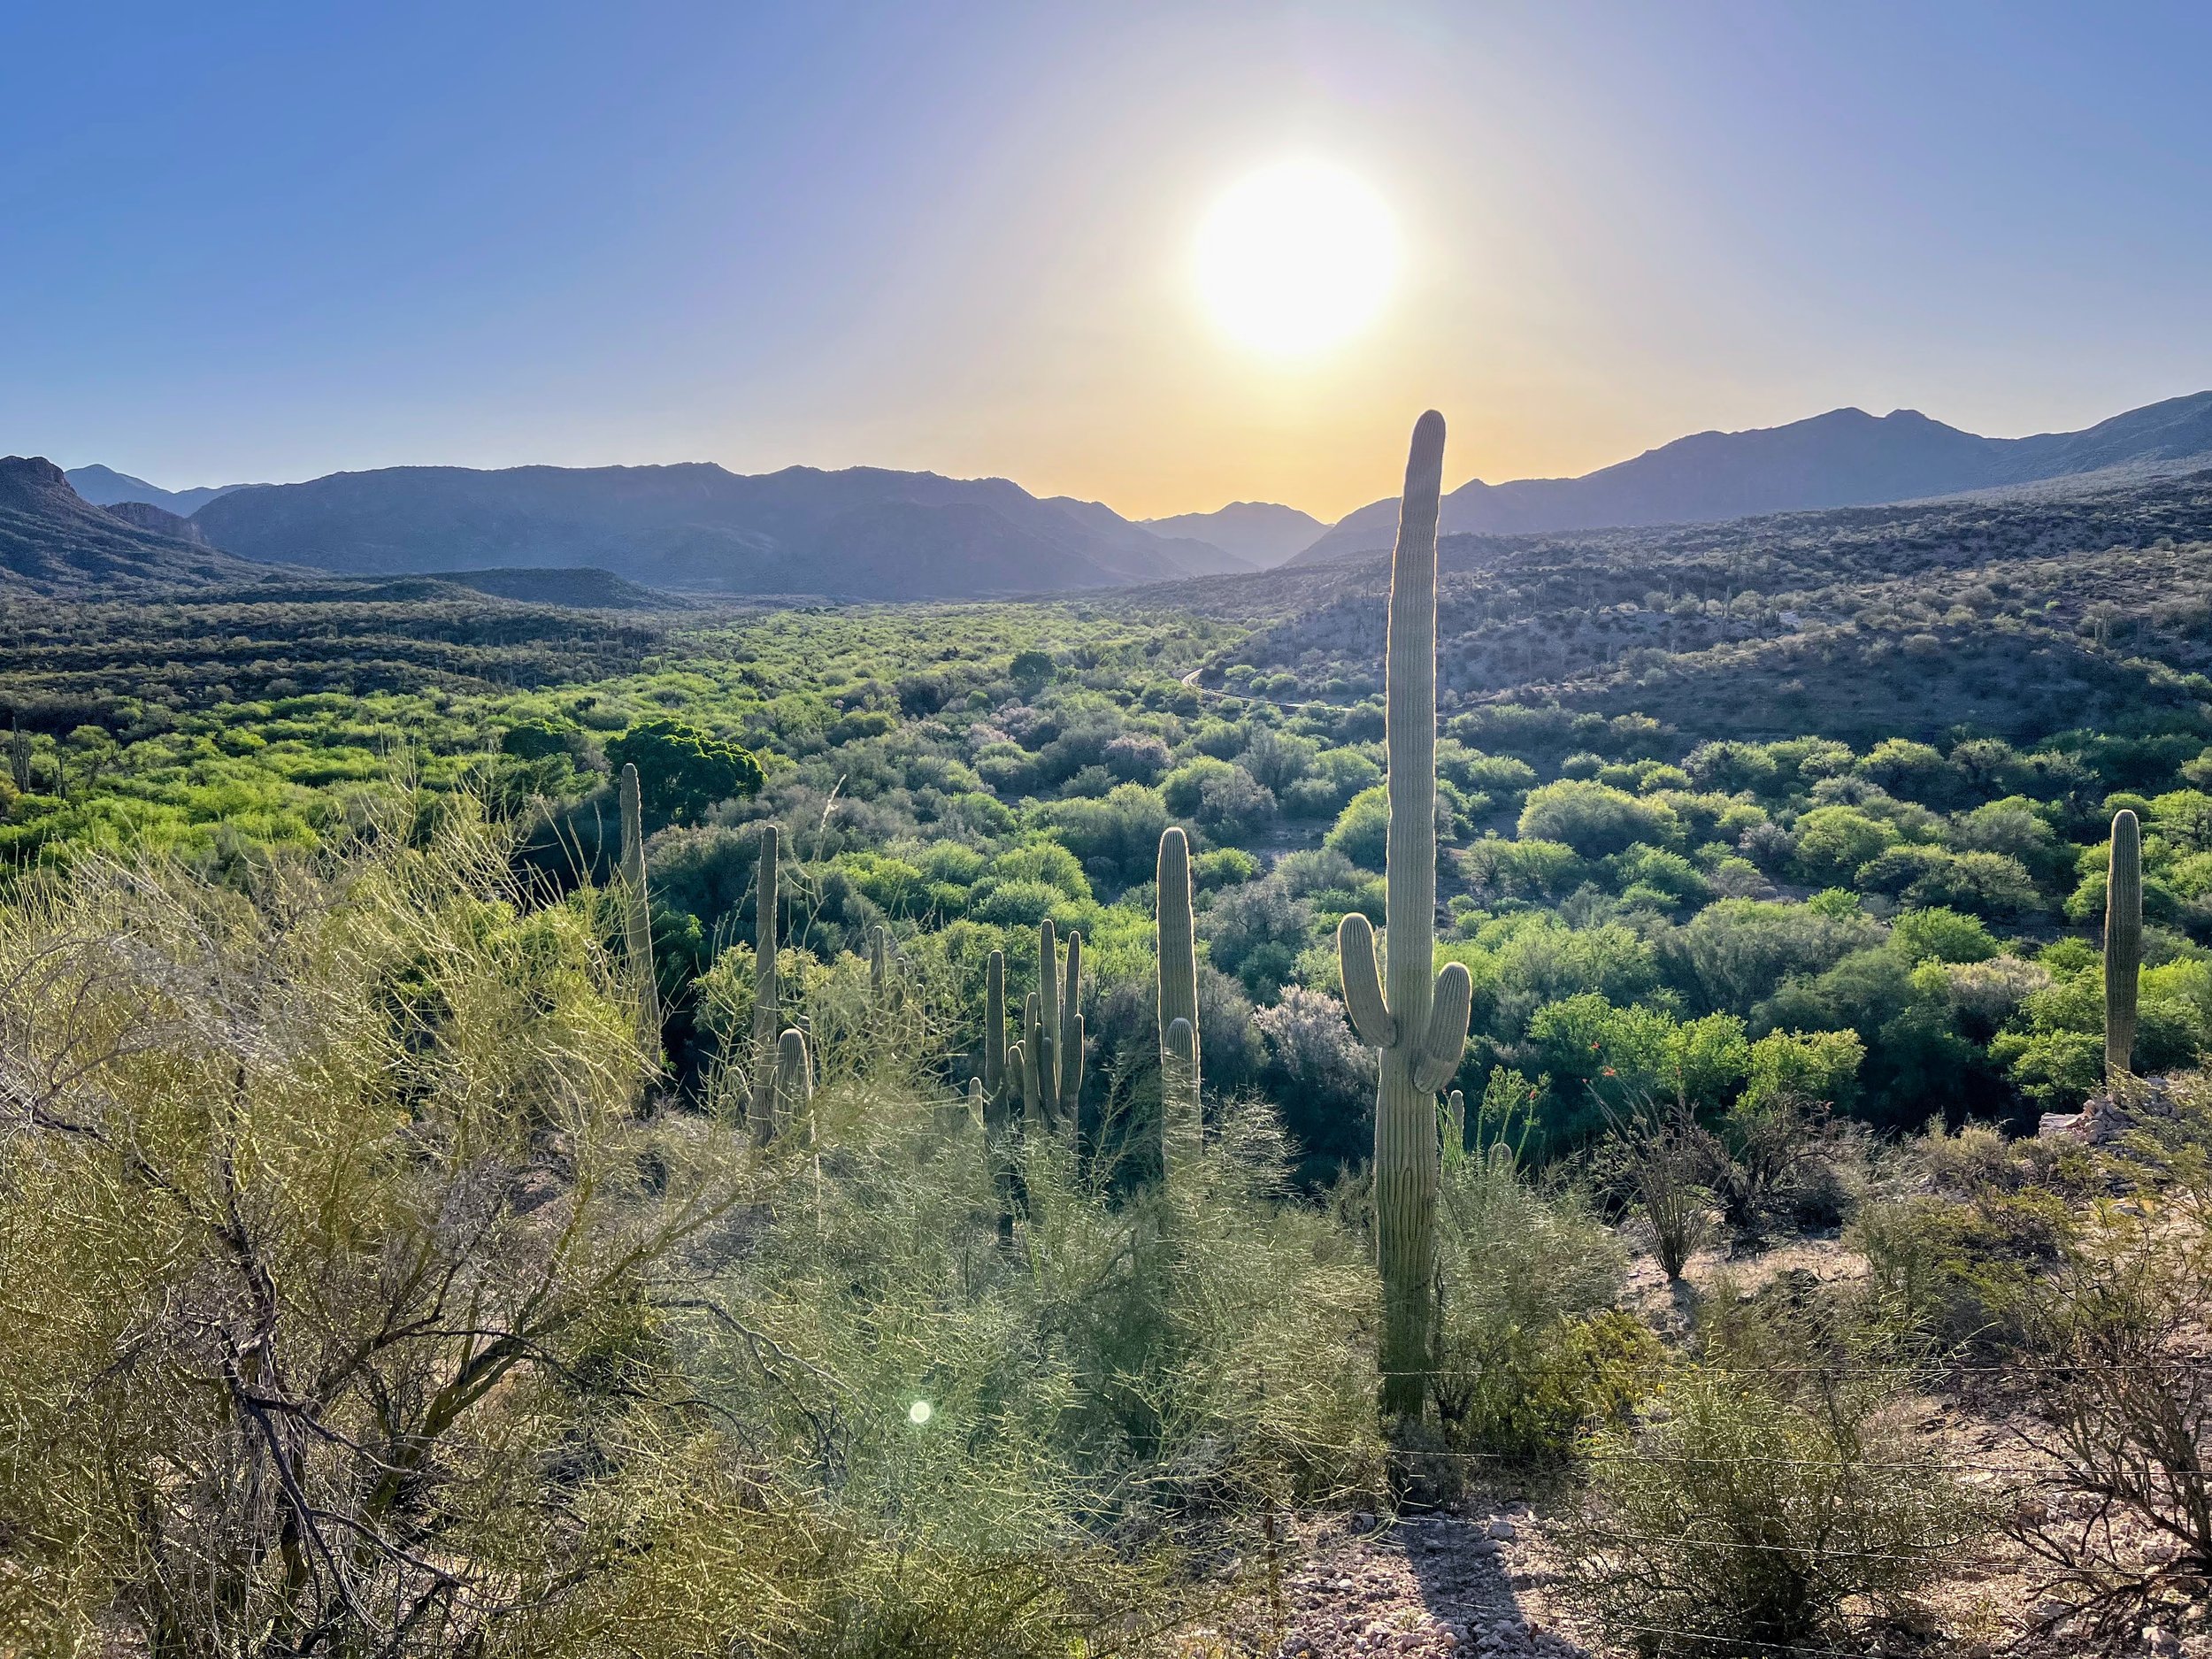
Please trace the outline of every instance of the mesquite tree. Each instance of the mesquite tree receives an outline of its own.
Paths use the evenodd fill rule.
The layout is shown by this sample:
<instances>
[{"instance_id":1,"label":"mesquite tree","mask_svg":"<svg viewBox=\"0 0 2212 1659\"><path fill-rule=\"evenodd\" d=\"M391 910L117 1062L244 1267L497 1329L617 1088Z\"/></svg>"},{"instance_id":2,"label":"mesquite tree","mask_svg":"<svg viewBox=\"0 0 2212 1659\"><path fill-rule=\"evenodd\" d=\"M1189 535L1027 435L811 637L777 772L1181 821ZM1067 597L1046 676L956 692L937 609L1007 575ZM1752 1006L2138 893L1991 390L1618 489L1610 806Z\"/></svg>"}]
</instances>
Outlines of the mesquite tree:
<instances>
[{"instance_id":1,"label":"mesquite tree","mask_svg":"<svg viewBox=\"0 0 2212 1659\"><path fill-rule=\"evenodd\" d=\"M2108 1076L2131 1074L2138 1018L2138 993L2142 949L2140 833L2137 816L2131 810L2123 809L2113 818L2110 834L2104 949L2105 1012L2105 1057Z\"/></svg>"},{"instance_id":2,"label":"mesquite tree","mask_svg":"<svg viewBox=\"0 0 2212 1659\"><path fill-rule=\"evenodd\" d=\"M1421 417L1413 434L1392 569L1386 651L1387 849L1386 886L1386 965L1379 979L1371 924L1357 911L1343 918L1339 937L1341 975L1352 1022L1363 1042L1379 1051L1373 1175L1378 1256L1385 1302L1380 1350L1383 1409L1391 1415L1417 1415L1423 1409L1435 1311L1435 1214L1440 1179L1436 1091L1458 1069L1471 1007L1471 980L1461 964L1434 973L1437 525L1445 426L1433 410Z\"/></svg>"}]
</instances>

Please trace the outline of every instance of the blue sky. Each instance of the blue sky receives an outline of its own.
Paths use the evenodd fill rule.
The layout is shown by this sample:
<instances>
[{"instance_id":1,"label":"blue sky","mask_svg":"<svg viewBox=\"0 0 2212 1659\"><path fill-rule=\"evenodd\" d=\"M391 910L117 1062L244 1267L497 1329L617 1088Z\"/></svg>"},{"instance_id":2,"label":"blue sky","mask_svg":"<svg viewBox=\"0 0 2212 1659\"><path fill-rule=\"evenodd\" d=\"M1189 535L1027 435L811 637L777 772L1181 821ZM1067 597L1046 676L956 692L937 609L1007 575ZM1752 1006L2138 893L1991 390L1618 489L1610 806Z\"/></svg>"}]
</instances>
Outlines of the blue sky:
<instances>
[{"instance_id":1,"label":"blue sky","mask_svg":"<svg viewBox=\"0 0 2212 1659\"><path fill-rule=\"evenodd\" d=\"M2212 384L2212 137L2202 110L2212 8L2112 5L1264 5L224 4L21 6L0 12L0 449L112 465L172 487L411 462L580 464L713 458L738 469L864 463L1002 475L1148 515L1272 497L1330 517L1388 490L1411 415L1433 403L1454 419L1451 480L1582 472L1690 430L1772 424L1841 403L1908 407L1999 434L2063 427ZM1214 331L1191 296L1187 251L1204 206L1236 178L1291 154L1348 167L1386 198L1407 245L1400 289L1370 333L1312 363L1265 362Z\"/></svg>"}]
</instances>

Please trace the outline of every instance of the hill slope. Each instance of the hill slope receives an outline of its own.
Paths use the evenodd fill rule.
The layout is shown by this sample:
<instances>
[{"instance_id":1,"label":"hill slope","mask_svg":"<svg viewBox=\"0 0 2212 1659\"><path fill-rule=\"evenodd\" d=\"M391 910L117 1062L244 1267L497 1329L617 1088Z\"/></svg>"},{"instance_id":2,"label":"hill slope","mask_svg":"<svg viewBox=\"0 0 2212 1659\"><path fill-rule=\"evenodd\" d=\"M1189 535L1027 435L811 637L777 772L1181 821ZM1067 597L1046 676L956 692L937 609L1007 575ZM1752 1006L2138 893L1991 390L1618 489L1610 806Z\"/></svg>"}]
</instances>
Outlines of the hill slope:
<instances>
[{"instance_id":1,"label":"hill slope","mask_svg":"<svg viewBox=\"0 0 2212 1659\"><path fill-rule=\"evenodd\" d=\"M1517 534L1717 521L1767 513L1908 501L2072 476L2115 467L2159 465L2212 454L2212 391L2129 411L2083 431L2003 440L1978 436L1906 410L1880 418L1847 408L1776 428L1690 435L1583 477L1488 484L1475 480L1443 498L1440 526L1446 534ZM1297 557L1318 563L1387 546L1395 531L1395 498L1372 503L1348 516Z\"/></svg>"},{"instance_id":2,"label":"hill slope","mask_svg":"<svg viewBox=\"0 0 2212 1659\"><path fill-rule=\"evenodd\" d=\"M234 582L263 573L247 562L189 540L127 521L85 501L73 491L61 469L42 457L0 457L0 588L58 596L112 598L138 593Z\"/></svg>"},{"instance_id":3,"label":"hill slope","mask_svg":"<svg viewBox=\"0 0 2212 1659\"><path fill-rule=\"evenodd\" d=\"M472 567L590 565L656 587L910 600L1081 589L1245 567L1204 542L1160 537L1094 503L1038 499L1006 480L965 480L865 467L836 472L795 467L768 475L739 475L710 464L588 469L403 467L233 490L194 515L210 541L252 558L301 561L354 573L403 573Z\"/></svg>"},{"instance_id":4,"label":"hill slope","mask_svg":"<svg viewBox=\"0 0 2212 1659\"><path fill-rule=\"evenodd\" d=\"M2085 725L2121 731L2161 708L2212 706L2212 468L2116 482L2100 473L2077 486L1682 526L1509 536L1449 535L1440 543L1440 704L1452 713L1503 702L1650 715L1704 736L1774 736L1815 731L1854 739L1905 735L1932 741L1964 726L2024 739ZM1132 591L1121 604L1171 607L1253 627L1198 683L1282 700L1356 701L1379 692L1389 572L1386 557L1288 565L1258 578L1198 580Z\"/></svg>"}]
</instances>

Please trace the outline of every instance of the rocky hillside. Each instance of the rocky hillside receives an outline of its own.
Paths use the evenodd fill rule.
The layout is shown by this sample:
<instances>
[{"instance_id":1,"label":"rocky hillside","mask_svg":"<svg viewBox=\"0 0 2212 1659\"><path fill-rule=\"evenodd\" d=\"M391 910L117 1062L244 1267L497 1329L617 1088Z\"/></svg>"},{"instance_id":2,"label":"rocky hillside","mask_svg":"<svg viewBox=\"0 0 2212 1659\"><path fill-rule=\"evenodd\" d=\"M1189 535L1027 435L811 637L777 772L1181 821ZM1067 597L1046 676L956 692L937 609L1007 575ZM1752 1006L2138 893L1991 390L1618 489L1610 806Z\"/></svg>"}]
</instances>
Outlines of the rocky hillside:
<instances>
[{"instance_id":1,"label":"rocky hillside","mask_svg":"<svg viewBox=\"0 0 2212 1659\"><path fill-rule=\"evenodd\" d=\"M189 526L157 508L144 507L134 518L121 517L82 500L59 467L42 457L0 457L0 590L65 597L114 598L137 593L234 583L266 573L247 562L207 546Z\"/></svg>"}]
</instances>

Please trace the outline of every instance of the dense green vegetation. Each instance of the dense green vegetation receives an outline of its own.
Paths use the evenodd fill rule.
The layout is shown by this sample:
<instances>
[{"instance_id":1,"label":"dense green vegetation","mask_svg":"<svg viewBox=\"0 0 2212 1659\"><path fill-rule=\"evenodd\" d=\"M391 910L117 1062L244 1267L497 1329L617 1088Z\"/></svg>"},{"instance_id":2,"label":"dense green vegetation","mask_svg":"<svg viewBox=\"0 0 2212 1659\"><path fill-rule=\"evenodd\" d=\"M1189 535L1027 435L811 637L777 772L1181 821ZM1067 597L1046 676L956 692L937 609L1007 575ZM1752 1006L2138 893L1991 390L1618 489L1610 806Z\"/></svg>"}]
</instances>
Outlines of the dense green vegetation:
<instances>
[{"instance_id":1,"label":"dense green vegetation","mask_svg":"<svg viewBox=\"0 0 2212 1659\"><path fill-rule=\"evenodd\" d=\"M1194 835L1208 1002L1233 1032L1208 1067L1224 1094L1256 1088L1282 1096L1313 1179L1366 1147L1366 1057L1330 1018L1335 922L1353 910L1380 922L1382 721L1375 672L1242 672L1279 650L1283 632L1121 604L613 620L514 607L326 601L141 608L126 631L111 607L25 611L6 681L21 726L2 831L18 859L50 846L169 847L211 856L252 842L305 845L341 826L395 779L480 788L511 808L541 800L539 862L557 875L600 858L609 751L634 726L670 718L761 757L761 793L648 787L654 883L676 1048L687 1053L699 999L685 989L746 926L749 819L782 823L809 896L790 938L826 961L887 923L902 940L970 968L1046 916L1087 935L1099 995L1094 1113L1141 1053L1153 848L1169 821ZM2212 722L2181 680L2099 727L1949 729L1847 741L1818 733L1720 741L1641 714L1508 697L1447 715L1437 764L1445 926L1438 950L1474 975L1476 1038L1457 1085L1480 1094L1496 1071L1538 1090L1545 1142L1570 1148L1637 1092L1688 1092L1719 1110L1788 1044L1853 1033L1859 1059L1834 1079L1839 1109L1889 1126L1976 1116L2017 1122L2078 1103L2097 1076L2095 953L2104 827L2116 806L2134 806L2146 826L2145 1064L2177 1064L2212 1037ZM1753 661L1726 672L1732 702L1786 723L1789 700ZM1736 646L1693 649L1646 679L1723 672L1704 660ZM2069 649L2144 680L2144 661L2083 638ZM1924 680L1911 634L1891 674L1858 664L1855 678ZM1446 665L1484 649L1481 628L1445 641ZM1316 627L1348 602L1337 595L1300 616ZM374 657L379 629L419 655ZM1194 670L1248 695L1186 684Z\"/></svg>"}]
</instances>

